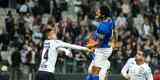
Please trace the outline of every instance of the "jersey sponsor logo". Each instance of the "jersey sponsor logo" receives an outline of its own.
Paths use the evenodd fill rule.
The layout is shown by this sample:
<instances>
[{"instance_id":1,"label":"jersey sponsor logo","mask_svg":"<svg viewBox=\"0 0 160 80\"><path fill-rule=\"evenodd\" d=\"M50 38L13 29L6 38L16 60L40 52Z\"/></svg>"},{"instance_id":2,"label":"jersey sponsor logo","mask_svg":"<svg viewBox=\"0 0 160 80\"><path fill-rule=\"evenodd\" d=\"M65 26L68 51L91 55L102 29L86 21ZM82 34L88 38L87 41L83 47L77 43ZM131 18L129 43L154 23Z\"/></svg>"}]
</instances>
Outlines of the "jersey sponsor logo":
<instances>
[{"instance_id":1,"label":"jersey sponsor logo","mask_svg":"<svg viewBox=\"0 0 160 80\"><path fill-rule=\"evenodd\" d=\"M43 64L39 67L43 68L47 68L48 66L44 64Z\"/></svg>"}]
</instances>

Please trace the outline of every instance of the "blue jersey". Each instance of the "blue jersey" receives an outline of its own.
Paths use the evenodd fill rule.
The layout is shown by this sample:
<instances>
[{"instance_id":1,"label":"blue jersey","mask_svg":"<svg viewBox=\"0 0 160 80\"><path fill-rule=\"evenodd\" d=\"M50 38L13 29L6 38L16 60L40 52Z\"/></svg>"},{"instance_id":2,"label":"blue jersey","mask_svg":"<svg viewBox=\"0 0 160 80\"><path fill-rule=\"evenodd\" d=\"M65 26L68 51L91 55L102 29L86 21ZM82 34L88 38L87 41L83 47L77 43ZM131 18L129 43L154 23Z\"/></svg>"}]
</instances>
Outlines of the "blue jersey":
<instances>
[{"instance_id":1,"label":"blue jersey","mask_svg":"<svg viewBox=\"0 0 160 80\"><path fill-rule=\"evenodd\" d=\"M112 30L114 26L114 22L111 20L108 20L100 22L97 28L96 32L96 36L98 36L100 34L104 34L105 35L102 43L100 46L102 48L109 48L110 46L109 45L109 41L112 36Z\"/></svg>"}]
</instances>

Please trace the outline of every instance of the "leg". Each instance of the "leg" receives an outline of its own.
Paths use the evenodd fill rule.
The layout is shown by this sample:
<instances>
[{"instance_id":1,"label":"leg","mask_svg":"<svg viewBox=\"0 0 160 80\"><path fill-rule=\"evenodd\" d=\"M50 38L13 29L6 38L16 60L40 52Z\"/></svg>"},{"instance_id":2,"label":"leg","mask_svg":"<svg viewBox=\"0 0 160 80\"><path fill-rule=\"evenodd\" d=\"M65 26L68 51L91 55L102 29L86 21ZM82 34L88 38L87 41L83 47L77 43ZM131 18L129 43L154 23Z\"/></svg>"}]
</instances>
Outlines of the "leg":
<instances>
[{"instance_id":1,"label":"leg","mask_svg":"<svg viewBox=\"0 0 160 80\"><path fill-rule=\"evenodd\" d=\"M107 73L107 69L100 69L100 72L99 70L92 74L89 74L86 78L86 80L108 80ZM99 75L96 75L97 74Z\"/></svg>"},{"instance_id":2,"label":"leg","mask_svg":"<svg viewBox=\"0 0 160 80\"><path fill-rule=\"evenodd\" d=\"M99 76L100 80L107 80L108 76L107 78L107 69L101 69L99 73Z\"/></svg>"},{"instance_id":3,"label":"leg","mask_svg":"<svg viewBox=\"0 0 160 80\"><path fill-rule=\"evenodd\" d=\"M36 80L49 80L48 77L49 79L48 74L47 72L40 72L42 71L38 72Z\"/></svg>"},{"instance_id":4,"label":"leg","mask_svg":"<svg viewBox=\"0 0 160 80\"><path fill-rule=\"evenodd\" d=\"M92 70L91 72L93 64L93 59L92 62L91 62L89 67L88 70L88 75L87 75L85 80L92 80L92 75L91 74Z\"/></svg>"},{"instance_id":5,"label":"leg","mask_svg":"<svg viewBox=\"0 0 160 80\"><path fill-rule=\"evenodd\" d=\"M101 80L99 76L99 73L101 69L100 67L97 67L93 65L91 65L90 68L91 68L90 73L86 78L86 80Z\"/></svg>"},{"instance_id":6,"label":"leg","mask_svg":"<svg viewBox=\"0 0 160 80\"><path fill-rule=\"evenodd\" d=\"M36 80L55 80L54 75L54 74L48 72L40 71L39 71L37 75L37 76Z\"/></svg>"},{"instance_id":7,"label":"leg","mask_svg":"<svg viewBox=\"0 0 160 80\"><path fill-rule=\"evenodd\" d=\"M107 60L105 63L105 64L101 69L99 73L100 80L108 80L107 70L110 68L110 62Z\"/></svg>"}]
</instances>

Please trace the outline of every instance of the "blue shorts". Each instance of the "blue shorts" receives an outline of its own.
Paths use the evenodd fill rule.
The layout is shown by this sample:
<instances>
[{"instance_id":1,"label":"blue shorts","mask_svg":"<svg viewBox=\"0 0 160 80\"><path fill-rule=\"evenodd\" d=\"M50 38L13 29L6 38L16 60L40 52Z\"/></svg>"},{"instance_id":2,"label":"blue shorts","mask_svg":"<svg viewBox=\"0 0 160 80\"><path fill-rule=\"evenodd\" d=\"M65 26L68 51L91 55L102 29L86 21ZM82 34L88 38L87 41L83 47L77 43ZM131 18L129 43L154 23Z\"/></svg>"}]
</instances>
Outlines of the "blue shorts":
<instances>
[{"instance_id":1,"label":"blue shorts","mask_svg":"<svg viewBox=\"0 0 160 80\"><path fill-rule=\"evenodd\" d=\"M56 80L53 73L43 71L39 71L37 75L36 80Z\"/></svg>"}]
</instances>

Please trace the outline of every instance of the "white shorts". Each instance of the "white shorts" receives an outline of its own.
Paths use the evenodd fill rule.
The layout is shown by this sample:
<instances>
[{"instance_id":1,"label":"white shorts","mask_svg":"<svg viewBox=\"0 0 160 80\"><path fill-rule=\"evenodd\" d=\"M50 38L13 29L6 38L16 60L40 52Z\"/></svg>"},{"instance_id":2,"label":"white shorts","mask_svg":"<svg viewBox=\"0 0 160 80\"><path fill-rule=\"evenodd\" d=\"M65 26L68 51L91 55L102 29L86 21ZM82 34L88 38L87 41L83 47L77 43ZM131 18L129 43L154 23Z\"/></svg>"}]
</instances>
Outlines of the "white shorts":
<instances>
[{"instance_id":1,"label":"white shorts","mask_svg":"<svg viewBox=\"0 0 160 80\"><path fill-rule=\"evenodd\" d=\"M110 63L108 59L112 53L112 48L98 48L96 49L94 55L95 53L95 56L90 65L88 69L89 74L93 74L92 70L93 71L92 69L94 65L95 67L100 68L99 73L98 71L98 75L100 79L100 80L104 80L104 78L106 78L107 71L110 67Z\"/></svg>"}]
</instances>

